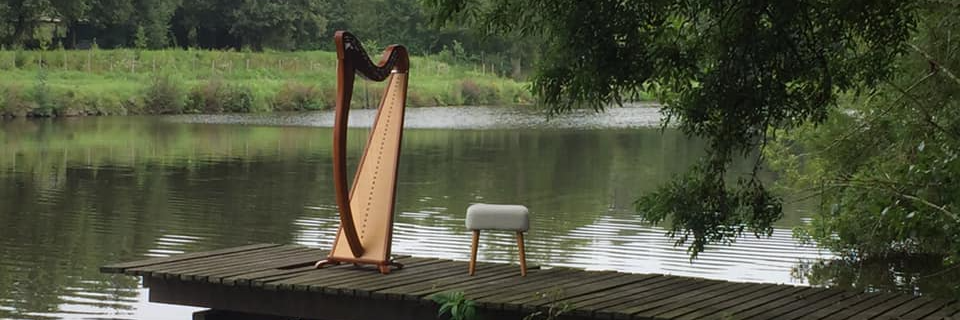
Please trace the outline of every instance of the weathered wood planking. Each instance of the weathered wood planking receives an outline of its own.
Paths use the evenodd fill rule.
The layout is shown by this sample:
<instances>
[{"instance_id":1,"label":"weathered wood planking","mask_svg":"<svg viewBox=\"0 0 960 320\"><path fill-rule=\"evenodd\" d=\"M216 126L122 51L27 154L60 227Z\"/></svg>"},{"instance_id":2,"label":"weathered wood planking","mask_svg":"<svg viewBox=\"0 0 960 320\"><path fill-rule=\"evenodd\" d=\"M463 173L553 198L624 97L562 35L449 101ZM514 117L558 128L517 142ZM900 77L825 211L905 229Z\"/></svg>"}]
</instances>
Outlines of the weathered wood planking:
<instances>
[{"instance_id":1,"label":"weathered wood planking","mask_svg":"<svg viewBox=\"0 0 960 320\"><path fill-rule=\"evenodd\" d=\"M450 291L461 291L491 318L520 319L532 313L566 306L565 318L576 319L892 319L949 319L960 313L960 302L890 293L859 293L843 290L768 284L742 283L654 274L634 274L605 271L588 271L566 268L530 269L527 277L520 277L514 265L479 262L476 276L467 276L467 262L432 258L402 256L395 259L406 267L387 275L380 274L373 268L342 265L319 269L312 268L312 263L326 256L326 251L293 245L257 244L247 246L115 264L102 267L101 272L142 276L151 293L150 301L207 307L221 310L287 317L357 320L368 319L422 319L434 317L437 306L430 299L433 294Z\"/></svg>"}]
</instances>

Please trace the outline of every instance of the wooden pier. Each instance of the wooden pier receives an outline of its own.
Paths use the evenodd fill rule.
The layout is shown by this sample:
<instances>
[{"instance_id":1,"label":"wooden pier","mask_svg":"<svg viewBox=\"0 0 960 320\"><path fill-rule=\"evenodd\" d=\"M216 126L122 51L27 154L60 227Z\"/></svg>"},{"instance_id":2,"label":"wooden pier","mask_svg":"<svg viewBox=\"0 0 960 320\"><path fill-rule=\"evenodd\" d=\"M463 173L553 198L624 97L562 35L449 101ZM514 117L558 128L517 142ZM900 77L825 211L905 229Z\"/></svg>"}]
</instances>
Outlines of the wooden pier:
<instances>
[{"instance_id":1,"label":"wooden pier","mask_svg":"<svg viewBox=\"0 0 960 320\"><path fill-rule=\"evenodd\" d=\"M936 319L960 319L960 302L888 293L862 293L843 290L767 284L742 283L653 274L638 274L558 268L530 269L527 277L520 277L516 265L479 263L476 276L467 276L467 262L432 258L398 257L405 267L385 276L368 267L362 268L347 264L315 270L312 263L326 256L325 250L290 245L259 244L253 245L110 265L100 268L102 272L142 276L144 285L150 289L150 301L210 308L229 314L228 318L242 318L237 315L251 314L283 318L327 319L332 320L402 319L435 320L438 307L430 298L433 294L450 291L461 291L474 301L484 319L519 319L538 311L559 310L565 306L561 319Z\"/></svg>"}]
</instances>

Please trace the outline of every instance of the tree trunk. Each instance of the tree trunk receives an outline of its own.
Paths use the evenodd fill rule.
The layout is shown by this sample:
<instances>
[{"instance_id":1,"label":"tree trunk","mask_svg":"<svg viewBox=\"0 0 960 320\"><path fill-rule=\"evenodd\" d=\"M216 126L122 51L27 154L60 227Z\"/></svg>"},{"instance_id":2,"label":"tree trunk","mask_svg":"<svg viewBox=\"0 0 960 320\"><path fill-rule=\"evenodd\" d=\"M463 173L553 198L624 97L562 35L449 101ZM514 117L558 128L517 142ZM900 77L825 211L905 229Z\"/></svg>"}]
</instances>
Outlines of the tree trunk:
<instances>
[{"instance_id":1,"label":"tree trunk","mask_svg":"<svg viewBox=\"0 0 960 320\"><path fill-rule=\"evenodd\" d=\"M70 49L76 49L77 47L77 34L78 32L77 27L78 23L75 21L71 21L68 25L68 29L67 31L70 36L70 42L71 40Z\"/></svg>"},{"instance_id":2,"label":"tree trunk","mask_svg":"<svg viewBox=\"0 0 960 320\"><path fill-rule=\"evenodd\" d=\"M21 12L18 16L16 23L14 27L14 32L12 36L12 44L16 46L17 45L23 46L23 42L22 37L24 33L25 23L25 18Z\"/></svg>"}]
</instances>

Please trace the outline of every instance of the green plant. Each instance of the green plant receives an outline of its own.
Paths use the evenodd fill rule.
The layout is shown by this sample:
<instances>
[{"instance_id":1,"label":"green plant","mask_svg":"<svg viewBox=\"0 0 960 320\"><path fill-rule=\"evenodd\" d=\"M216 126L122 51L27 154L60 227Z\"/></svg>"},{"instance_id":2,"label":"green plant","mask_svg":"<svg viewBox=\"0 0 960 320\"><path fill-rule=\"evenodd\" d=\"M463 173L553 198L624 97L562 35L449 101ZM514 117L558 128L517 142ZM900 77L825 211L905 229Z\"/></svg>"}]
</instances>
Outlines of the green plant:
<instances>
[{"instance_id":1,"label":"green plant","mask_svg":"<svg viewBox=\"0 0 960 320\"><path fill-rule=\"evenodd\" d=\"M138 49L138 54L140 50L146 49L148 45L148 41L147 36L145 30L143 26L138 26L135 33L134 38L134 48Z\"/></svg>"},{"instance_id":2,"label":"green plant","mask_svg":"<svg viewBox=\"0 0 960 320\"><path fill-rule=\"evenodd\" d=\"M326 106L323 102L321 93L314 85L306 85L298 83L288 82L278 92L274 99L274 108L278 110L318 110L322 109Z\"/></svg>"},{"instance_id":3,"label":"green plant","mask_svg":"<svg viewBox=\"0 0 960 320\"><path fill-rule=\"evenodd\" d=\"M14 46L14 64L15 68L24 68L27 64L31 63L31 59L28 54L24 51L23 47L18 45L19 46Z\"/></svg>"},{"instance_id":4,"label":"green plant","mask_svg":"<svg viewBox=\"0 0 960 320\"><path fill-rule=\"evenodd\" d=\"M184 112L195 113L248 112L253 111L254 98L253 91L248 87L241 85L233 85L227 84L219 79L214 79L191 90L187 99L188 101Z\"/></svg>"},{"instance_id":5,"label":"green plant","mask_svg":"<svg viewBox=\"0 0 960 320\"><path fill-rule=\"evenodd\" d=\"M438 313L438 318L448 314L451 320L470 320L479 319L476 311L475 302L466 298L463 292L445 292L436 294L431 297L432 300L440 305Z\"/></svg>"},{"instance_id":6,"label":"green plant","mask_svg":"<svg viewBox=\"0 0 960 320\"><path fill-rule=\"evenodd\" d=\"M53 115L54 103L51 91L48 85L47 69L41 68L38 72L37 80L34 87L33 95L36 106L32 113L36 116L48 117Z\"/></svg>"},{"instance_id":7,"label":"green plant","mask_svg":"<svg viewBox=\"0 0 960 320\"><path fill-rule=\"evenodd\" d=\"M75 91L69 90L57 98L56 102L59 107L58 109L54 110L54 114L58 116L76 116L84 113L84 105L87 101L82 101Z\"/></svg>"},{"instance_id":8,"label":"green plant","mask_svg":"<svg viewBox=\"0 0 960 320\"><path fill-rule=\"evenodd\" d=\"M36 106L29 99L25 99L23 95L23 89L18 86L9 86L0 92L2 95L2 100L0 100L0 115L19 117L25 116Z\"/></svg>"},{"instance_id":9,"label":"green plant","mask_svg":"<svg viewBox=\"0 0 960 320\"><path fill-rule=\"evenodd\" d=\"M206 113L221 112L220 106L216 102L217 92L222 84L219 80L211 80L204 84L192 88L189 93L185 112L190 113Z\"/></svg>"},{"instance_id":10,"label":"green plant","mask_svg":"<svg viewBox=\"0 0 960 320\"><path fill-rule=\"evenodd\" d=\"M185 102L183 89L167 75L155 77L152 83L148 86L144 95L144 106L150 113L171 114L181 113L184 108Z\"/></svg>"},{"instance_id":11,"label":"green plant","mask_svg":"<svg viewBox=\"0 0 960 320\"><path fill-rule=\"evenodd\" d=\"M224 110L228 112L237 112L242 113L251 112L253 109L254 96L250 88L240 85L229 85L224 87L223 87L218 97L221 101Z\"/></svg>"},{"instance_id":12,"label":"green plant","mask_svg":"<svg viewBox=\"0 0 960 320\"><path fill-rule=\"evenodd\" d=\"M473 81L468 79L461 82L460 86L460 90L463 98L463 103L470 105L480 105L484 103L483 98L483 93L481 87L477 83Z\"/></svg>"}]
</instances>

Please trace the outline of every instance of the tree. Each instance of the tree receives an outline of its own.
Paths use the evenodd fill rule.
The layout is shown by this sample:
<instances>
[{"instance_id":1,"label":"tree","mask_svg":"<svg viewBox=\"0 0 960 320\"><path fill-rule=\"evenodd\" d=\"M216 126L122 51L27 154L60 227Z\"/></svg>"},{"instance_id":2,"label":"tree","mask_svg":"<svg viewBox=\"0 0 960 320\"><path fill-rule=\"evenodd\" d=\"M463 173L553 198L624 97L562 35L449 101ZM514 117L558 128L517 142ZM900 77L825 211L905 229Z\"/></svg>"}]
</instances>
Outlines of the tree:
<instances>
[{"instance_id":1,"label":"tree","mask_svg":"<svg viewBox=\"0 0 960 320\"><path fill-rule=\"evenodd\" d=\"M308 45L314 45L326 27L326 20L323 15L325 7L324 2L317 0L244 0L237 5L232 1L227 1L237 7L228 14L232 21L230 25L230 33L240 39L243 46L249 46L259 50L265 46L275 48L292 49Z\"/></svg>"},{"instance_id":2,"label":"tree","mask_svg":"<svg viewBox=\"0 0 960 320\"><path fill-rule=\"evenodd\" d=\"M13 26L10 20L6 19L2 19L0 22L0 39L4 39L5 44L10 43L5 40L10 39L10 37L13 33ZM5 0L0 3L0 17L7 17L11 16L11 9L9 5Z\"/></svg>"},{"instance_id":3,"label":"tree","mask_svg":"<svg viewBox=\"0 0 960 320\"><path fill-rule=\"evenodd\" d=\"M226 32L219 32L228 29L228 24L226 16L220 9L221 0L197 0L195 1L185 1L176 12L172 23L174 28L181 30L181 41L177 42L190 47L217 48L222 47L217 40L218 35Z\"/></svg>"},{"instance_id":4,"label":"tree","mask_svg":"<svg viewBox=\"0 0 960 320\"><path fill-rule=\"evenodd\" d=\"M86 18L88 13L92 7L92 0L51 0L51 5L66 26L69 31L76 27L80 20ZM69 47L75 47L77 41L76 32L68 32L69 41L70 41Z\"/></svg>"},{"instance_id":5,"label":"tree","mask_svg":"<svg viewBox=\"0 0 960 320\"><path fill-rule=\"evenodd\" d=\"M133 19L134 12L136 9L132 0L91 0L91 7L86 20L87 24L96 30L95 35L98 45L109 48L118 46L122 47L131 45L134 28L128 25Z\"/></svg>"},{"instance_id":6,"label":"tree","mask_svg":"<svg viewBox=\"0 0 960 320\"><path fill-rule=\"evenodd\" d=\"M778 142L767 151L774 167L781 172L790 193L821 198L822 204L809 227L798 230L800 235L808 236L832 250L861 258L876 259L907 255L950 256L957 258L960 248L960 150L960 48L956 45L960 37L960 3L930 2L923 3L918 30L908 43L910 52L899 61L896 75L865 96L851 98L824 123L817 127L806 125L789 132L780 132Z\"/></svg>"},{"instance_id":7,"label":"tree","mask_svg":"<svg viewBox=\"0 0 960 320\"><path fill-rule=\"evenodd\" d=\"M91 0L90 7L88 14L88 20L92 25L103 28L124 24L130 21L135 10L134 3L130 0Z\"/></svg>"},{"instance_id":8,"label":"tree","mask_svg":"<svg viewBox=\"0 0 960 320\"><path fill-rule=\"evenodd\" d=\"M153 49L163 48L169 46L169 39L171 19L175 11L180 6L181 0L136 0L134 3L136 10L132 17L134 21L131 21L131 29L143 28L146 36L147 43L147 47Z\"/></svg>"},{"instance_id":9,"label":"tree","mask_svg":"<svg viewBox=\"0 0 960 320\"><path fill-rule=\"evenodd\" d=\"M772 223L782 216L781 199L773 195L758 177L763 161L761 152L752 171L742 176L727 171L734 158L753 156L758 148L763 149L773 128L789 129L809 122L822 123L841 95L868 90L890 77L895 60L907 49L906 41L915 22L916 3L892 0L782 1L649 0L645 1L598 0L594 1L561 0L503 1L427 0L440 21L469 21L492 32L518 32L543 39L548 46L533 82L533 91L556 113L584 106L597 109L635 97L645 91L655 92L665 115L687 134L702 137L708 141L707 155L686 174L637 202L639 211L651 222L672 221L671 236L678 236L677 245L687 244L694 257L710 242L728 243L748 229L758 236L772 232Z\"/></svg>"},{"instance_id":10,"label":"tree","mask_svg":"<svg viewBox=\"0 0 960 320\"><path fill-rule=\"evenodd\" d=\"M3 19L7 21L0 22L0 25L6 25L1 29L6 29L4 33L5 37L3 42L18 46L24 45L29 41L34 39L35 33L42 20L50 17L50 3L46 0L3 0L0 9L4 11Z\"/></svg>"}]
</instances>

